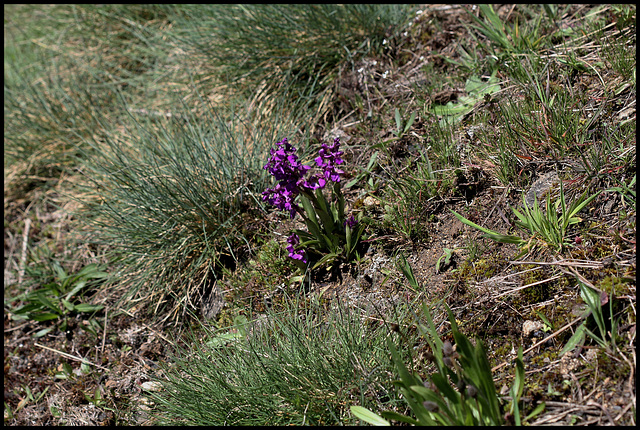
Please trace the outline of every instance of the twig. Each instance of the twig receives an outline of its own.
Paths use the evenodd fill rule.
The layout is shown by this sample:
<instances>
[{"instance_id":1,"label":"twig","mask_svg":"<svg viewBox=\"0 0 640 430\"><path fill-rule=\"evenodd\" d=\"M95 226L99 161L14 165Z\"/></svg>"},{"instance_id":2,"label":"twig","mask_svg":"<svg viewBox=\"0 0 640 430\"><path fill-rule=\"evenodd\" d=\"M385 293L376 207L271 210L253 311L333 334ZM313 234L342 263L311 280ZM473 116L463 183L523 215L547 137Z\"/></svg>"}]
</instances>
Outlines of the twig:
<instances>
[{"instance_id":1,"label":"twig","mask_svg":"<svg viewBox=\"0 0 640 430\"><path fill-rule=\"evenodd\" d=\"M565 266L575 267L592 268L596 269L604 267L602 262L583 260L557 260L559 261L548 262L526 261L511 261L508 263L515 264L521 264L542 265Z\"/></svg>"},{"instance_id":2,"label":"twig","mask_svg":"<svg viewBox=\"0 0 640 430\"><path fill-rule=\"evenodd\" d=\"M79 361L82 363L88 364L95 367L102 369L106 371L109 371L109 369L91 362L86 359L69 354L49 347L42 345L38 343L34 343L34 345L44 349L46 349L56 353L73 360Z\"/></svg>"},{"instance_id":3,"label":"twig","mask_svg":"<svg viewBox=\"0 0 640 430\"><path fill-rule=\"evenodd\" d=\"M600 404L592 400L591 399L588 403L587 401L587 406L595 406L599 408L606 416L608 418L612 425L616 426L615 422L605 407Z\"/></svg>"},{"instance_id":4,"label":"twig","mask_svg":"<svg viewBox=\"0 0 640 430\"><path fill-rule=\"evenodd\" d=\"M18 285L22 282L24 275L26 260L26 256L28 237L29 232L31 225L31 219L26 217L23 235L22 249L18 275Z\"/></svg>"},{"instance_id":5,"label":"twig","mask_svg":"<svg viewBox=\"0 0 640 430\"><path fill-rule=\"evenodd\" d=\"M4 329L4 333L7 333L15 330L20 329L30 324L32 322L30 321L29 321L25 323L8 329Z\"/></svg>"},{"instance_id":6,"label":"twig","mask_svg":"<svg viewBox=\"0 0 640 430\"><path fill-rule=\"evenodd\" d=\"M535 282L531 284L526 285L510 290L493 297L493 299L496 299L505 295L533 286L551 281L559 278L563 276L564 275L557 275L550 278Z\"/></svg>"},{"instance_id":7,"label":"twig","mask_svg":"<svg viewBox=\"0 0 640 430\"><path fill-rule=\"evenodd\" d=\"M635 407L636 402L635 401L633 402L629 402L622 410L619 415L615 417L614 421L618 421L631 407Z\"/></svg>"},{"instance_id":8,"label":"twig","mask_svg":"<svg viewBox=\"0 0 640 430\"><path fill-rule=\"evenodd\" d=\"M172 341L168 339L160 333L152 328L145 324L143 324L144 327L153 332L164 340L169 343L173 346L175 346L175 345Z\"/></svg>"},{"instance_id":9,"label":"twig","mask_svg":"<svg viewBox=\"0 0 640 430\"><path fill-rule=\"evenodd\" d=\"M569 414L576 411L582 410L585 408L581 406L577 406L579 407L574 407L570 409L563 411L559 414L545 417L535 422L531 423L531 425L537 426L548 422L551 423L556 422L563 418ZM544 402L547 404L550 402Z\"/></svg>"},{"instance_id":10,"label":"twig","mask_svg":"<svg viewBox=\"0 0 640 430\"><path fill-rule=\"evenodd\" d=\"M566 274L575 276L580 282L601 294L603 293L603 290L597 288L589 281L576 271L573 267L569 267L568 269L563 269L561 266L559 269Z\"/></svg>"},{"instance_id":11,"label":"twig","mask_svg":"<svg viewBox=\"0 0 640 430\"><path fill-rule=\"evenodd\" d=\"M489 220L493 213L506 195L507 195L510 190L510 188L509 187L505 187L504 191L495 204L489 214L485 219L482 225L486 225L487 221Z\"/></svg>"},{"instance_id":12,"label":"twig","mask_svg":"<svg viewBox=\"0 0 640 430\"><path fill-rule=\"evenodd\" d=\"M101 349L101 354L105 353L104 352L105 343L106 339L107 320L108 312L108 308L106 308L105 311L105 319L103 333Z\"/></svg>"}]
</instances>

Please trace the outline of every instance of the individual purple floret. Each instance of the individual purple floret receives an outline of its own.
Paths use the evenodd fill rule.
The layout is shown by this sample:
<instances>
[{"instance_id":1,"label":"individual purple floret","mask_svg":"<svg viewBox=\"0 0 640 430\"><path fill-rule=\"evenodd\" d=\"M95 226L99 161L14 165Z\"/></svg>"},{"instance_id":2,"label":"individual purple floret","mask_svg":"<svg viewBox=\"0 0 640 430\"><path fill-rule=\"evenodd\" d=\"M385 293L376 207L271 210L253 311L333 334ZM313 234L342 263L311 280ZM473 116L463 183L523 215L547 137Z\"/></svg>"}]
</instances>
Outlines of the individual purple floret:
<instances>
[{"instance_id":1,"label":"individual purple floret","mask_svg":"<svg viewBox=\"0 0 640 430\"><path fill-rule=\"evenodd\" d=\"M358 222L352 214L343 224L343 225L347 225L351 228L353 229L357 224Z\"/></svg>"},{"instance_id":2,"label":"individual purple floret","mask_svg":"<svg viewBox=\"0 0 640 430\"><path fill-rule=\"evenodd\" d=\"M327 180L330 180L334 182L340 182L340 175L344 173L342 170L336 168L337 165L341 164L345 161L340 156L344 153L338 149L340 145L339 138L335 138L334 143L330 145L323 143L319 151L319 155L315 160L317 165L323 169L323 174L321 178L318 178L318 182L323 187Z\"/></svg>"},{"instance_id":3,"label":"individual purple floret","mask_svg":"<svg viewBox=\"0 0 640 430\"><path fill-rule=\"evenodd\" d=\"M299 206L293 201L298 193L297 190L292 191L279 183L273 188L265 190L262 194L263 200L283 211L288 211L292 220L295 216L296 212L299 210Z\"/></svg>"},{"instance_id":4,"label":"individual purple floret","mask_svg":"<svg viewBox=\"0 0 640 430\"><path fill-rule=\"evenodd\" d=\"M281 210L289 211L292 220L300 207L294 201L295 197L300 193L300 187L310 187L310 184L304 178L305 173L311 167L299 163L295 154L296 148L289 144L286 137L282 141L277 143L277 149L270 149L271 158L263 168L270 172L279 182L274 188L268 189L262 193L264 201L267 201Z\"/></svg>"},{"instance_id":5,"label":"individual purple floret","mask_svg":"<svg viewBox=\"0 0 640 430\"><path fill-rule=\"evenodd\" d=\"M295 154L296 148L289 144L286 137L282 141L277 143L278 149L270 149L271 158L264 167L279 181L289 184L297 184L299 180L303 178L306 172L311 167L299 163Z\"/></svg>"},{"instance_id":6,"label":"individual purple floret","mask_svg":"<svg viewBox=\"0 0 640 430\"><path fill-rule=\"evenodd\" d=\"M295 250L295 246L299 245L300 241L299 236L294 233L286 239L288 244L290 245L286 247L289 252L289 257L293 259L302 261L303 263L307 263L305 255L305 251L301 249L297 251Z\"/></svg>"}]
</instances>

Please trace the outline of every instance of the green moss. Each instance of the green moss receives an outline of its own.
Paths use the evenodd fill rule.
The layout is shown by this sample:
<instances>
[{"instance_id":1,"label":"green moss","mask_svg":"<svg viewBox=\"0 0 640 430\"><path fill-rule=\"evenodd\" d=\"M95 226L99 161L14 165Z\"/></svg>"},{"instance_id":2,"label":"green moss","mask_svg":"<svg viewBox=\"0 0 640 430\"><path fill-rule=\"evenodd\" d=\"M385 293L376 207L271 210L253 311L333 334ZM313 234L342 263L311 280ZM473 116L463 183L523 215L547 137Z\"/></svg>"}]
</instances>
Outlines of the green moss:
<instances>
[{"instance_id":1,"label":"green moss","mask_svg":"<svg viewBox=\"0 0 640 430\"><path fill-rule=\"evenodd\" d=\"M271 239L258 246L256 256L234 271L226 271L223 282L228 293L227 300L231 305L227 316L223 310L220 315L218 322L223 326L228 323L232 323L234 317L244 310L251 309L258 312L264 311L264 297L269 296L277 287L288 283L289 275L293 272L294 268L282 244L278 243L275 239Z\"/></svg>"},{"instance_id":2,"label":"green moss","mask_svg":"<svg viewBox=\"0 0 640 430\"><path fill-rule=\"evenodd\" d=\"M507 260L504 256L494 252L486 257L480 258L472 262L468 261L464 261L458 270L454 275L457 280L463 281L465 285L468 285L471 280L476 282L488 279L495 275L507 264Z\"/></svg>"},{"instance_id":3,"label":"green moss","mask_svg":"<svg viewBox=\"0 0 640 430\"><path fill-rule=\"evenodd\" d=\"M631 279L623 277L607 275L596 285L599 289L605 292L610 295L619 296L624 295L629 293Z\"/></svg>"},{"instance_id":4,"label":"green moss","mask_svg":"<svg viewBox=\"0 0 640 430\"><path fill-rule=\"evenodd\" d=\"M527 305L539 303L551 299L557 291L568 285L568 278L564 277L551 282L545 282L520 290L518 296L517 302L522 305ZM549 278L551 276L546 270L532 270L522 275L522 285L531 285ZM538 266L530 265L521 266L523 270L531 269Z\"/></svg>"}]
</instances>

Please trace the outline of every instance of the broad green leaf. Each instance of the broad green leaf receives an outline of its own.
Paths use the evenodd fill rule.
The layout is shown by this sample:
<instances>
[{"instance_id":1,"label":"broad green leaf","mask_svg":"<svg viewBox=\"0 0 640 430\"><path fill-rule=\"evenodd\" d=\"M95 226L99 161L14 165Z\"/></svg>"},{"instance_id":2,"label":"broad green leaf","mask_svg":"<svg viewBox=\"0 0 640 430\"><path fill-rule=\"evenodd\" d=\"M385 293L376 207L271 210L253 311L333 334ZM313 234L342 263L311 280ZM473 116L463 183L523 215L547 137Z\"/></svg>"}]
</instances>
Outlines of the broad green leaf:
<instances>
[{"instance_id":1,"label":"broad green leaf","mask_svg":"<svg viewBox=\"0 0 640 430\"><path fill-rule=\"evenodd\" d=\"M454 404L457 404L460 400L460 395L449 385L449 381L442 375L439 373L434 373L431 377L432 382L434 383L442 395L444 395L448 400Z\"/></svg>"},{"instance_id":2,"label":"broad green leaf","mask_svg":"<svg viewBox=\"0 0 640 430\"><path fill-rule=\"evenodd\" d=\"M523 421L525 421L525 422L535 417L545 410L546 404L543 402L542 402L528 415L527 416Z\"/></svg>"},{"instance_id":3,"label":"broad green leaf","mask_svg":"<svg viewBox=\"0 0 640 430\"><path fill-rule=\"evenodd\" d=\"M380 416L374 413L368 409L360 406L351 406L350 409L353 415L358 418L370 424L378 426L390 426L391 424L386 420Z\"/></svg>"},{"instance_id":4,"label":"broad green leaf","mask_svg":"<svg viewBox=\"0 0 640 430\"><path fill-rule=\"evenodd\" d=\"M334 229L334 225L333 218L330 214L332 209L326 199L321 189L316 189L316 200L319 207L315 209L317 214L320 218L324 227L324 231L328 234L332 234Z\"/></svg>"},{"instance_id":5,"label":"broad green leaf","mask_svg":"<svg viewBox=\"0 0 640 430\"><path fill-rule=\"evenodd\" d=\"M306 214L305 223L311 234L317 239L322 241L323 239L320 227L317 220L316 213L310 201L305 197L301 195L301 200Z\"/></svg>"},{"instance_id":6,"label":"broad green leaf","mask_svg":"<svg viewBox=\"0 0 640 430\"><path fill-rule=\"evenodd\" d=\"M426 399L431 391L422 385L413 385L409 387L409 388L420 396Z\"/></svg>"},{"instance_id":7,"label":"broad green leaf","mask_svg":"<svg viewBox=\"0 0 640 430\"><path fill-rule=\"evenodd\" d=\"M407 386L416 385L420 381L416 381L415 377L411 374L405 366L403 362L398 354L396 349L390 337L387 340L388 346L394 362L398 370L402 383Z\"/></svg>"},{"instance_id":8,"label":"broad green leaf","mask_svg":"<svg viewBox=\"0 0 640 430\"><path fill-rule=\"evenodd\" d=\"M518 357L516 360L516 369L514 382L510 390L510 394L512 399L511 407L511 411L514 416L516 426L521 426L520 419L520 413L518 404L523 392L524 388L524 367L522 359L522 347L519 347L518 353Z\"/></svg>"},{"instance_id":9,"label":"broad green leaf","mask_svg":"<svg viewBox=\"0 0 640 430\"><path fill-rule=\"evenodd\" d=\"M414 425L424 425L424 423L420 423L420 422L410 417L403 415L400 414L393 411L385 411L381 413L381 415L388 420L391 420L398 421Z\"/></svg>"},{"instance_id":10,"label":"broad green leaf","mask_svg":"<svg viewBox=\"0 0 640 430\"><path fill-rule=\"evenodd\" d=\"M91 367L87 362L83 361L82 363L81 361L81 367L80 367L83 374L87 374L91 373ZM98 390L98 388L95 389Z\"/></svg>"},{"instance_id":11,"label":"broad green leaf","mask_svg":"<svg viewBox=\"0 0 640 430\"><path fill-rule=\"evenodd\" d=\"M502 243L521 244L525 242L519 237L510 235L505 235L494 233L488 233L484 236L495 241Z\"/></svg>"},{"instance_id":12,"label":"broad green leaf","mask_svg":"<svg viewBox=\"0 0 640 430\"><path fill-rule=\"evenodd\" d=\"M554 330L555 330L554 327L544 314L534 309L533 310L533 311L543 322L549 329Z\"/></svg>"},{"instance_id":13,"label":"broad green leaf","mask_svg":"<svg viewBox=\"0 0 640 430\"><path fill-rule=\"evenodd\" d=\"M74 305L67 300L65 299L61 299L61 301L65 308L70 311L74 311L75 309Z\"/></svg>"},{"instance_id":14,"label":"broad green leaf","mask_svg":"<svg viewBox=\"0 0 640 430\"><path fill-rule=\"evenodd\" d=\"M444 116L443 121L449 122L446 117L451 117L451 122L457 122L461 120L463 116L473 110L474 106L479 102L483 100L485 94L492 94L500 90L499 84L494 72L487 82L483 81L480 77L473 76L466 81L465 89L468 93L467 97L463 95L459 97L457 102L450 101L445 105L436 105L431 108L431 112L437 115Z\"/></svg>"},{"instance_id":15,"label":"broad green leaf","mask_svg":"<svg viewBox=\"0 0 640 430\"><path fill-rule=\"evenodd\" d=\"M29 303L17 309L12 310L13 315L14 314L21 315L27 314L31 312L36 310L40 310L44 307L40 304Z\"/></svg>"},{"instance_id":16,"label":"broad green leaf","mask_svg":"<svg viewBox=\"0 0 640 430\"><path fill-rule=\"evenodd\" d=\"M40 292L39 293L34 295L31 299L32 300L37 302L43 305L49 309L57 313L59 312L59 307L55 304L47 297L46 297L44 293Z\"/></svg>"},{"instance_id":17,"label":"broad green leaf","mask_svg":"<svg viewBox=\"0 0 640 430\"><path fill-rule=\"evenodd\" d=\"M32 335L33 338L39 338L44 336L49 333L55 329L55 326L51 326L53 327L48 327L39 331Z\"/></svg>"},{"instance_id":18,"label":"broad green leaf","mask_svg":"<svg viewBox=\"0 0 640 430\"><path fill-rule=\"evenodd\" d=\"M338 257L338 255L334 253L327 253L329 254L325 254L318 262L317 261L313 267L313 269L315 269L324 265L332 261Z\"/></svg>"},{"instance_id":19,"label":"broad green leaf","mask_svg":"<svg viewBox=\"0 0 640 430\"><path fill-rule=\"evenodd\" d=\"M505 243L509 243L520 244L524 242L522 239L516 236L504 235L498 233L484 227L479 226L456 212L450 209L450 210L459 220L465 224L477 229L485 233L487 237L493 240Z\"/></svg>"},{"instance_id":20,"label":"broad green leaf","mask_svg":"<svg viewBox=\"0 0 640 430\"><path fill-rule=\"evenodd\" d=\"M597 193L589 197L585 200L579 203L577 203L575 207L571 207L569 212L568 217L572 217L576 215L578 213L587 205L597 197L601 192L602 191L598 191ZM583 196L577 201L579 201L584 197L584 193Z\"/></svg>"},{"instance_id":21,"label":"broad green leaf","mask_svg":"<svg viewBox=\"0 0 640 430\"><path fill-rule=\"evenodd\" d=\"M473 94L474 98L474 105L476 100L483 98L485 94L494 94L500 90L500 86L496 77L495 79L495 72L487 81L483 81L480 77L474 76L470 77L467 81L465 87L465 91L470 94Z\"/></svg>"},{"instance_id":22,"label":"broad green leaf","mask_svg":"<svg viewBox=\"0 0 640 430\"><path fill-rule=\"evenodd\" d=\"M101 310L105 307L101 305L81 304L78 304L74 306L76 311L79 312L92 312Z\"/></svg>"},{"instance_id":23,"label":"broad green leaf","mask_svg":"<svg viewBox=\"0 0 640 430\"><path fill-rule=\"evenodd\" d=\"M411 116L405 126L403 132L403 134L407 132L410 128L414 122L417 114L417 112L413 112Z\"/></svg>"},{"instance_id":24,"label":"broad green leaf","mask_svg":"<svg viewBox=\"0 0 640 430\"><path fill-rule=\"evenodd\" d=\"M73 296L86 286L87 281L83 280L80 280L74 287L66 296L66 300L70 300Z\"/></svg>"},{"instance_id":25,"label":"broad green leaf","mask_svg":"<svg viewBox=\"0 0 640 430\"><path fill-rule=\"evenodd\" d=\"M334 211L335 222L339 227L345 219L345 215L344 211L345 207L345 200L341 190L341 183L334 183L333 190L333 195L337 203L337 215ZM334 206L331 207L334 208Z\"/></svg>"},{"instance_id":26,"label":"broad green leaf","mask_svg":"<svg viewBox=\"0 0 640 430\"><path fill-rule=\"evenodd\" d=\"M315 247L321 243L320 241L315 239L310 239L312 240L301 241L300 243L300 247L304 248L308 248Z\"/></svg>"},{"instance_id":27,"label":"broad green leaf","mask_svg":"<svg viewBox=\"0 0 640 430\"><path fill-rule=\"evenodd\" d=\"M602 310L600 295L599 293L581 282L579 282L580 290L580 296L588 305L599 329L602 334L606 333L606 328Z\"/></svg>"},{"instance_id":28,"label":"broad green leaf","mask_svg":"<svg viewBox=\"0 0 640 430\"><path fill-rule=\"evenodd\" d=\"M39 313L41 314L37 314L30 316L30 319L41 322L44 321L52 320L57 319L61 316L60 315L56 313Z\"/></svg>"},{"instance_id":29,"label":"broad green leaf","mask_svg":"<svg viewBox=\"0 0 640 430\"><path fill-rule=\"evenodd\" d=\"M53 268L56 273L56 278L61 282L68 278L67 274L57 261L55 261L51 264Z\"/></svg>"},{"instance_id":30,"label":"broad green leaf","mask_svg":"<svg viewBox=\"0 0 640 430\"><path fill-rule=\"evenodd\" d=\"M108 273L100 271L97 264L91 263L79 271L76 276L80 278L95 279L100 279L108 277Z\"/></svg>"},{"instance_id":31,"label":"broad green leaf","mask_svg":"<svg viewBox=\"0 0 640 430\"><path fill-rule=\"evenodd\" d=\"M431 110L434 114L444 116L450 116L457 115L469 112L474 107L467 105L461 104L457 104L449 101L446 105L436 105L431 108Z\"/></svg>"},{"instance_id":32,"label":"broad green leaf","mask_svg":"<svg viewBox=\"0 0 640 430\"><path fill-rule=\"evenodd\" d=\"M350 188L354 186L354 185L358 183L361 178L360 174L353 179L347 183L345 185L346 188Z\"/></svg>"},{"instance_id":33,"label":"broad green leaf","mask_svg":"<svg viewBox=\"0 0 640 430\"><path fill-rule=\"evenodd\" d=\"M239 332L235 332L225 333L213 336L210 340L205 343L208 347L215 347L225 345L230 342L242 339L243 335Z\"/></svg>"},{"instance_id":34,"label":"broad green leaf","mask_svg":"<svg viewBox=\"0 0 640 430\"><path fill-rule=\"evenodd\" d=\"M583 322L576 330L574 334L568 341L564 348L560 351L559 356L562 356L566 353L573 350L577 346L583 344L585 339L585 327Z\"/></svg>"}]
</instances>

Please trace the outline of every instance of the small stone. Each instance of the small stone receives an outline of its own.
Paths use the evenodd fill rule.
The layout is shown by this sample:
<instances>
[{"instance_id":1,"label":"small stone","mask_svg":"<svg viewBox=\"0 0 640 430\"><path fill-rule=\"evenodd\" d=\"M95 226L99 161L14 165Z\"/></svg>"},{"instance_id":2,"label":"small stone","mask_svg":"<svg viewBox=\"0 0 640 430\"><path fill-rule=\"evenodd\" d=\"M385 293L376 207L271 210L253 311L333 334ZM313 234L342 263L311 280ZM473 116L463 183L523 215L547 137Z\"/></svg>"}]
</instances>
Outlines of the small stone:
<instances>
[{"instance_id":1,"label":"small stone","mask_svg":"<svg viewBox=\"0 0 640 430\"><path fill-rule=\"evenodd\" d=\"M424 400L423 405L427 411L434 412L438 411L438 406L435 402L429 401L425 401Z\"/></svg>"},{"instance_id":2,"label":"small stone","mask_svg":"<svg viewBox=\"0 0 640 430\"><path fill-rule=\"evenodd\" d=\"M580 364L578 360L571 358L571 354L566 353L566 354L562 356L560 363L559 369L561 374L562 374L563 378L567 379L569 373L574 371Z\"/></svg>"},{"instance_id":3,"label":"small stone","mask_svg":"<svg viewBox=\"0 0 640 430\"><path fill-rule=\"evenodd\" d=\"M155 403L153 401L146 397L139 397L138 400L139 408L146 411L151 410L151 407L153 407Z\"/></svg>"},{"instance_id":4,"label":"small stone","mask_svg":"<svg viewBox=\"0 0 640 430\"><path fill-rule=\"evenodd\" d=\"M531 337L534 332L542 329L543 325L540 321L536 321L526 320L523 324L522 333L523 331L523 338L527 338Z\"/></svg>"},{"instance_id":5,"label":"small stone","mask_svg":"<svg viewBox=\"0 0 640 430\"><path fill-rule=\"evenodd\" d=\"M335 138L339 138L341 142L341 143L345 143L349 141L352 137L346 133L343 129L338 128L334 128L323 135L323 140L326 141L331 141L335 139Z\"/></svg>"},{"instance_id":6,"label":"small stone","mask_svg":"<svg viewBox=\"0 0 640 430\"><path fill-rule=\"evenodd\" d=\"M141 388L146 391L154 392L158 392L162 390L162 384L156 381L148 381L141 384Z\"/></svg>"},{"instance_id":7,"label":"small stone","mask_svg":"<svg viewBox=\"0 0 640 430\"><path fill-rule=\"evenodd\" d=\"M380 203L378 200L370 196L367 196L363 201L364 206L368 208L379 205Z\"/></svg>"}]
</instances>

